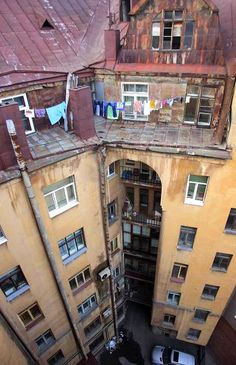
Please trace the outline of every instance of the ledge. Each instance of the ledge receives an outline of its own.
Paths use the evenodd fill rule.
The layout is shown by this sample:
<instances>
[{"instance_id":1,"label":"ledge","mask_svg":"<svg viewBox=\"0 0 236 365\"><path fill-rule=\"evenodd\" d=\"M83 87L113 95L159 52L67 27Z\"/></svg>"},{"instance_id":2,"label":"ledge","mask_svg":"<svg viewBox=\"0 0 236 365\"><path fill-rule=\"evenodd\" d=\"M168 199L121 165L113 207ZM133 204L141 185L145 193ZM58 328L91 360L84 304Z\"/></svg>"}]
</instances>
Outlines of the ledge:
<instances>
[{"instance_id":1,"label":"ledge","mask_svg":"<svg viewBox=\"0 0 236 365\"><path fill-rule=\"evenodd\" d=\"M77 258L81 256L83 254L87 252L87 247L85 247L83 248L74 254L63 260L63 264L66 265L73 261Z\"/></svg>"},{"instance_id":2,"label":"ledge","mask_svg":"<svg viewBox=\"0 0 236 365\"><path fill-rule=\"evenodd\" d=\"M30 286L29 285L25 285L25 286L19 289L13 293L11 294L7 297L7 301L10 302L12 301L26 292L30 290Z\"/></svg>"}]
</instances>

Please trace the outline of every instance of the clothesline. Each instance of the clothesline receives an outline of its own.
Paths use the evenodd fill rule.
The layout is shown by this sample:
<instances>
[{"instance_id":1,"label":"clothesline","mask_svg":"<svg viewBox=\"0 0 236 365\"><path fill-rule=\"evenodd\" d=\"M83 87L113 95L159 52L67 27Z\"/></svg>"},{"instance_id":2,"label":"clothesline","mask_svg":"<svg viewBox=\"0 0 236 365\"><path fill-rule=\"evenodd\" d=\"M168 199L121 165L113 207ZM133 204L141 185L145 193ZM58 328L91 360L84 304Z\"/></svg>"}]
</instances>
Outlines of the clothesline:
<instances>
[{"instance_id":1,"label":"clothesline","mask_svg":"<svg viewBox=\"0 0 236 365\"><path fill-rule=\"evenodd\" d=\"M51 124L52 125L53 125L59 122L62 117L65 121L66 115L66 104L64 100L62 103L58 104L48 108L30 109L25 109L25 111L24 113L26 117L39 118L43 118L47 115Z\"/></svg>"}]
</instances>

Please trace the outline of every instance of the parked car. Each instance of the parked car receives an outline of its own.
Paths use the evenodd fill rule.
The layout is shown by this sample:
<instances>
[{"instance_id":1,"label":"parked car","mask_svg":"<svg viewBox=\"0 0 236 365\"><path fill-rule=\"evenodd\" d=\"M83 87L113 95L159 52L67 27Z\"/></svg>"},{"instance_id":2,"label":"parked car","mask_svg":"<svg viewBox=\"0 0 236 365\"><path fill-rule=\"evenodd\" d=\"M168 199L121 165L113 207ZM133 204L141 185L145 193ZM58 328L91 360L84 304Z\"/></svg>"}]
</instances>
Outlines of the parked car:
<instances>
[{"instance_id":1,"label":"parked car","mask_svg":"<svg viewBox=\"0 0 236 365\"><path fill-rule=\"evenodd\" d=\"M194 356L168 347L159 346L155 346L153 349L152 354L152 364L155 365L185 365L195 365L195 360Z\"/></svg>"}]
</instances>

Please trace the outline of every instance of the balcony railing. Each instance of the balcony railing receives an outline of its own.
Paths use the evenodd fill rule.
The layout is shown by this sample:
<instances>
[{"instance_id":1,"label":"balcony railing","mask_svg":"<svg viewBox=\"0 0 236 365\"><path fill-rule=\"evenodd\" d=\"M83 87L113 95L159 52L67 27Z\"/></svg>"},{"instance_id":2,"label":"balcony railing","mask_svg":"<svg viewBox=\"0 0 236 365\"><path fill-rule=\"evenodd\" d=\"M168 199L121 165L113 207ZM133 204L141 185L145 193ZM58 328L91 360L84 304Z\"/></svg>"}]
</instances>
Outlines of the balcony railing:
<instances>
[{"instance_id":1,"label":"balcony railing","mask_svg":"<svg viewBox=\"0 0 236 365\"><path fill-rule=\"evenodd\" d=\"M123 220L137 223L146 225L152 227L160 227L161 221L161 214L150 216L141 213L135 212L130 212L125 209L123 211Z\"/></svg>"},{"instance_id":2,"label":"balcony railing","mask_svg":"<svg viewBox=\"0 0 236 365\"><path fill-rule=\"evenodd\" d=\"M144 172L140 169L136 168L121 166L120 169L120 176L122 180L132 181L132 182L145 184L158 186L156 185L161 185L161 182L155 171L151 170Z\"/></svg>"}]
</instances>

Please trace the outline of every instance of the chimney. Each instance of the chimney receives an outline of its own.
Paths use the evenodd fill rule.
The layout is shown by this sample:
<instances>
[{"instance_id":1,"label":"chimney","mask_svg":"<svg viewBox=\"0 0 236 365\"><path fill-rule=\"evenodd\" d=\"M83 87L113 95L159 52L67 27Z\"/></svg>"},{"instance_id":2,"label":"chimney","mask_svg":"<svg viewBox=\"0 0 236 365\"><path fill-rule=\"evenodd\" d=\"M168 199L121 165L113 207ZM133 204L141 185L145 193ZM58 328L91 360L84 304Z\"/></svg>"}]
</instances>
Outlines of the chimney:
<instances>
[{"instance_id":1,"label":"chimney","mask_svg":"<svg viewBox=\"0 0 236 365\"><path fill-rule=\"evenodd\" d=\"M85 86L69 90L69 99L70 111L73 115L73 119L74 133L82 139L87 139L96 136L92 100L91 90L89 86Z\"/></svg>"},{"instance_id":2,"label":"chimney","mask_svg":"<svg viewBox=\"0 0 236 365\"><path fill-rule=\"evenodd\" d=\"M118 30L110 29L104 31L104 35L105 51L105 57L106 61L116 61L117 58L120 45L120 31Z\"/></svg>"},{"instance_id":3,"label":"chimney","mask_svg":"<svg viewBox=\"0 0 236 365\"><path fill-rule=\"evenodd\" d=\"M0 103L0 170L4 170L8 168L17 164L11 141L7 129L6 120L13 120L15 125L17 135L20 148L23 156L25 160L31 159L31 155L30 151L26 137L24 128L23 123L19 109L18 104L14 102L8 103Z\"/></svg>"}]
</instances>

